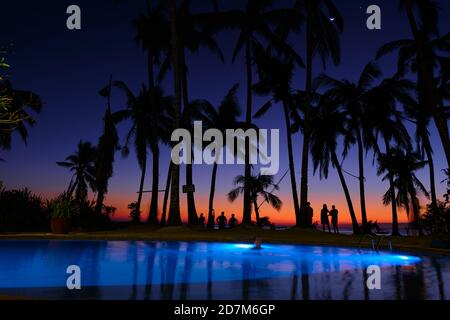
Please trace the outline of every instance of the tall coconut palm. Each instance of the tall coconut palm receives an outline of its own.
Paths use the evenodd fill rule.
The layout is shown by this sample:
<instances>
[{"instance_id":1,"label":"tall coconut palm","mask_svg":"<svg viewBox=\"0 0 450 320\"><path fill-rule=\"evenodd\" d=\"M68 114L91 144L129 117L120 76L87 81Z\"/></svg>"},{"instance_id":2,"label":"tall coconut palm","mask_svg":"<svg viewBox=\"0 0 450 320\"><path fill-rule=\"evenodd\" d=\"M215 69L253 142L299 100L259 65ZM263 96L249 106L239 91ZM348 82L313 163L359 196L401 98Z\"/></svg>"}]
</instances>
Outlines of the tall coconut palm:
<instances>
[{"instance_id":1,"label":"tall coconut palm","mask_svg":"<svg viewBox=\"0 0 450 320\"><path fill-rule=\"evenodd\" d=\"M432 208L437 209L438 205L436 189L435 169L433 155L433 149L428 128L431 120L431 115L428 108L426 108L424 104L412 97L404 103L405 110L408 120L414 123L415 127L415 132L416 148L421 156L422 160L426 156L429 171L431 203Z\"/></svg>"},{"instance_id":2,"label":"tall coconut palm","mask_svg":"<svg viewBox=\"0 0 450 320\"><path fill-rule=\"evenodd\" d=\"M167 70L161 66L170 54L170 22L169 24L167 9L161 0L154 6L147 2L146 13L139 16L133 23L136 32L135 39L147 53L147 69L149 88L150 92L155 88L156 82L154 68L160 65L158 80L162 80ZM157 224L158 206L159 172L159 152L157 124L156 122L158 118L157 112L157 108L149 108L150 115L149 132L150 137L149 142L149 146L153 156L153 165L152 186L150 207L147 222L151 224ZM152 105L158 102L152 101Z\"/></svg>"},{"instance_id":3,"label":"tall coconut palm","mask_svg":"<svg viewBox=\"0 0 450 320\"><path fill-rule=\"evenodd\" d=\"M323 87L328 87L327 95L332 99L338 101L349 115L348 128L349 132L355 138L358 150L359 176L359 188L360 194L361 212L363 231L367 228L367 219L365 195L364 157L364 137L367 132L367 118L365 117L366 99L367 95L376 87L375 80L381 73L379 69L375 64L371 62L366 65L357 82L353 82L348 80L337 80L325 75L318 77L317 82ZM346 141L347 146L350 141Z\"/></svg>"},{"instance_id":4,"label":"tall coconut palm","mask_svg":"<svg viewBox=\"0 0 450 320\"><path fill-rule=\"evenodd\" d=\"M94 193L96 189L95 172L96 174L95 165L96 155L97 149L89 142L80 141L78 145L77 151L73 154L67 157L65 161L61 162L57 162L57 165L70 169L73 174L67 192L69 199L75 191L75 199L81 203L86 201L88 193L89 186Z\"/></svg>"},{"instance_id":5,"label":"tall coconut palm","mask_svg":"<svg viewBox=\"0 0 450 320\"><path fill-rule=\"evenodd\" d=\"M97 148L97 155L95 163L96 173L96 187L97 191L96 212L100 215L102 211L105 194L108 192L108 180L113 176L113 165L116 151L119 145L119 140L116 128L113 119L111 111L111 94L112 78L110 78L109 84L99 92L100 94L107 99L107 105L103 121L104 121L104 127L102 136L99 138L99 142Z\"/></svg>"},{"instance_id":6,"label":"tall coconut palm","mask_svg":"<svg viewBox=\"0 0 450 320\"><path fill-rule=\"evenodd\" d=\"M397 107L400 102L404 104L410 100L415 88L414 84L409 81L395 78L389 78L382 81L378 86L367 92L365 98L364 117L366 124L366 137L365 141L366 147L372 146L375 151L375 155L378 156L382 153L378 143L378 137L380 136L385 148L387 154L390 154L393 141L398 146L408 150L412 148L409 134L403 122L404 117ZM396 202L391 202L392 212L392 235L400 235L398 225L398 219ZM388 174L390 186L391 197L395 199L395 190L393 170L388 164Z\"/></svg>"},{"instance_id":7,"label":"tall coconut palm","mask_svg":"<svg viewBox=\"0 0 450 320\"><path fill-rule=\"evenodd\" d=\"M175 128L180 127L180 121L182 97L182 88L181 84L182 74L182 70L181 57L182 47L179 36L179 25L177 13L177 0L166 0L166 4L168 7L170 16L171 46L170 44L171 52L171 61L173 72L174 94L174 101L173 105L174 119L173 123ZM180 172L179 165L173 164L172 166L171 179L170 204L168 217L167 221L168 225L178 225L182 224L180 211L179 188L179 180Z\"/></svg>"},{"instance_id":8,"label":"tall coconut palm","mask_svg":"<svg viewBox=\"0 0 450 320\"><path fill-rule=\"evenodd\" d=\"M282 203L281 199L272 193L272 191L267 191L268 189L279 190L279 187L273 181L273 176L261 175L255 176L251 175L250 180L241 175L240 175L235 178L234 183L237 187L231 190L228 194L228 198L230 202L234 202L239 196L244 193L246 188L249 188L250 194L251 204L255 213L256 223L259 223L260 219L258 201L258 197L261 196L270 206L279 211L281 209Z\"/></svg>"},{"instance_id":9,"label":"tall coconut palm","mask_svg":"<svg viewBox=\"0 0 450 320\"><path fill-rule=\"evenodd\" d=\"M254 57L255 49L262 47L261 41L268 43L271 47L279 52L284 52L294 57L299 64L303 63L301 59L298 55L287 43L284 38L274 32L271 28L272 25L278 25L283 19L292 15L293 9L272 8L274 0L247 0L244 5L243 9L235 9L230 11L213 14L209 17L209 27L213 28L230 28L239 30L239 34L238 39L234 48L232 60L234 62L241 51L244 51L247 81L246 79L246 107L245 120L248 127L252 126L252 110L253 98L252 94L254 66ZM251 201L249 188L244 188L243 207L243 224L251 224ZM249 156L250 148L249 141L246 141L245 158L245 171L244 176L250 181L251 174L250 155Z\"/></svg>"},{"instance_id":10,"label":"tall coconut palm","mask_svg":"<svg viewBox=\"0 0 450 320\"><path fill-rule=\"evenodd\" d=\"M399 49L399 66L403 66L409 61L414 60L414 68L412 69L417 75L418 90L420 91L424 102L429 111L432 115L440 137L446 157L448 166L450 167L450 139L448 129L448 125L443 110L439 106L439 95L435 80L435 67L437 60L436 49L449 51L448 44L450 37L450 33L439 39L433 38L438 35L439 8L436 2L431 0L400 0L400 7L406 13L411 30L413 35L413 39L400 40L389 43L382 47L378 53L378 57L393 51Z\"/></svg>"},{"instance_id":11,"label":"tall coconut palm","mask_svg":"<svg viewBox=\"0 0 450 320\"><path fill-rule=\"evenodd\" d=\"M135 41L147 52L147 71L149 86L150 89L155 86L155 76L154 67L160 65L163 61L168 53L170 46L170 24L167 15L167 11L163 1L160 1L153 7L150 2L147 2L146 12L140 15L132 22L135 30ZM162 78L165 73L160 73L158 78Z\"/></svg>"},{"instance_id":12,"label":"tall coconut palm","mask_svg":"<svg viewBox=\"0 0 450 320\"><path fill-rule=\"evenodd\" d=\"M116 122L131 120L131 127L127 134L123 150L124 156L128 155L129 145L132 138L135 147L135 151L141 170L141 175L137 203L137 210L140 211L147 163L147 147L149 146L152 153L153 162L152 199L157 198L158 194L159 160L159 143L162 136L172 127L170 118L166 116L166 110L172 108L173 99L169 96L165 96L162 89L156 86L149 90L143 85L138 95L135 95L125 83L120 81L116 81L112 84L123 91L127 98L127 107L120 111L114 113L113 117ZM158 224L157 211L157 207L153 209L151 204L151 210L149 214L148 222L154 224Z\"/></svg>"},{"instance_id":13,"label":"tall coconut palm","mask_svg":"<svg viewBox=\"0 0 450 320\"><path fill-rule=\"evenodd\" d=\"M391 192L388 190L383 198L383 203L388 204L393 201L396 201L398 206L404 207L411 222L412 229L419 231L419 234L423 234L420 225L420 205L418 197L419 192L423 193L426 197L430 197L426 189L416 175L416 171L423 168L426 164L426 162L420 160L420 156L416 153L402 150L401 148L393 148L390 154L383 154L379 159L378 173L381 174L392 168L394 175L394 184L397 190L397 195L394 200L391 196ZM383 177L383 181L389 179L389 175L387 174ZM412 210L412 217L411 214L411 208Z\"/></svg>"},{"instance_id":14,"label":"tall coconut palm","mask_svg":"<svg viewBox=\"0 0 450 320\"><path fill-rule=\"evenodd\" d=\"M328 179L328 175L330 162L337 171L345 196L348 206L354 234L361 233L354 209L351 197L343 172L342 167L337 155L337 146L339 137L344 137L348 135L346 124L348 120L348 114L339 110L339 105L325 96L319 98L319 106L315 108L311 118L311 136L310 145L313 162L314 172L316 172L319 168L320 178Z\"/></svg>"},{"instance_id":15,"label":"tall coconut palm","mask_svg":"<svg viewBox=\"0 0 450 320\"><path fill-rule=\"evenodd\" d=\"M259 82L254 87L255 92L262 95L271 95L272 99L262 106L253 117L258 118L265 114L274 104L280 104L283 109L284 118L286 129L288 153L289 167L291 186L294 208L294 212L296 217L300 216L300 209L299 205L295 172L294 154L293 149L291 123L291 115L294 104L291 85L295 66L294 61L290 58L281 58L272 56L269 51L261 51L255 56L258 66Z\"/></svg>"},{"instance_id":16,"label":"tall coconut palm","mask_svg":"<svg viewBox=\"0 0 450 320\"><path fill-rule=\"evenodd\" d=\"M234 85L229 91L216 110L209 101L199 100L193 102L202 113L203 115L202 119L205 127L218 130L224 134L227 129L232 129L237 128L240 124L237 119L241 114L241 109L236 95L239 85ZM214 218L213 214L214 208L214 203L216 180L218 165L217 160L213 165L210 187L210 192L208 208L208 216L207 225L214 225ZM226 146L224 140L224 148Z\"/></svg>"},{"instance_id":17,"label":"tall coconut palm","mask_svg":"<svg viewBox=\"0 0 450 320\"><path fill-rule=\"evenodd\" d=\"M306 27L306 72L305 99L303 136L302 162L300 190L300 206L301 216L296 216L296 222L297 226L307 226L306 204L308 201L308 174L310 131L311 133L310 116L311 112L313 69L314 56L320 57L324 65L329 58L337 65L340 61L340 34L343 30L343 19L340 13L331 0L297 0L295 4L295 8L304 19Z\"/></svg>"},{"instance_id":18,"label":"tall coconut palm","mask_svg":"<svg viewBox=\"0 0 450 320\"><path fill-rule=\"evenodd\" d=\"M180 5L177 11L178 34L179 42L180 77L181 85L183 108L180 125L188 130L193 131L192 122L195 110L190 110L189 90L188 79L188 66L186 60L186 51L197 54L200 48L206 47L222 61L224 61L224 56L214 38L210 29L205 28L201 21L208 14L197 14L191 12L191 0L183 0ZM192 225L196 224L198 218L195 203L194 192L188 191L187 196L188 224ZM193 185L193 168L192 164L186 164L186 185ZM168 57L163 65L162 70L165 70L172 65L172 60Z\"/></svg>"}]
</instances>

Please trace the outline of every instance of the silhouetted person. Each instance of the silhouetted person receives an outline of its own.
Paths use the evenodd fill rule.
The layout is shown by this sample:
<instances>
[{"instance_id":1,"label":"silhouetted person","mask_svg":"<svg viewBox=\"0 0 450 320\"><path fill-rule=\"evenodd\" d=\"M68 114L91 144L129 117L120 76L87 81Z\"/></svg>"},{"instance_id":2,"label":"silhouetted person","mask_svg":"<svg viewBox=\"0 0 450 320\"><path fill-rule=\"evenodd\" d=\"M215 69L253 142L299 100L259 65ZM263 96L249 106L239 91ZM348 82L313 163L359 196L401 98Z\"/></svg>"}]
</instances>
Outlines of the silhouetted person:
<instances>
[{"instance_id":1,"label":"silhouetted person","mask_svg":"<svg viewBox=\"0 0 450 320\"><path fill-rule=\"evenodd\" d=\"M203 213L201 213L199 218L198 221L199 225L203 227L205 226L205 218Z\"/></svg>"},{"instance_id":2,"label":"silhouetted person","mask_svg":"<svg viewBox=\"0 0 450 320\"><path fill-rule=\"evenodd\" d=\"M224 213L223 211L219 217L217 217L216 221L218 222L219 228L220 229L224 229L227 222L227 219Z\"/></svg>"},{"instance_id":3,"label":"silhouetted person","mask_svg":"<svg viewBox=\"0 0 450 320\"><path fill-rule=\"evenodd\" d=\"M333 205L332 208L331 212L330 210L331 221L333 228L333 229L335 233L339 233L338 224L338 211L335 207L335 205Z\"/></svg>"},{"instance_id":4,"label":"silhouetted person","mask_svg":"<svg viewBox=\"0 0 450 320\"><path fill-rule=\"evenodd\" d=\"M235 218L235 214L232 214L231 218L229 219L228 224L229 228L233 228L238 224L238 220Z\"/></svg>"},{"instance_id":5,"label":"silhouetted person","mask_svg":"<svg viewBox=\"0 0 450 320\"><path fill-rule=\"evenodd\" d=\"M256 237L254 243L254 247L252 248L258 250L262 248L261 245L262 242L260 238L258 237Z\"/></svg>"},{"instance_id":6,"label":"silhouetted person","mask_svg":"<svg viewBox=\"0 0 450 320\"><path fill-rule=\"evenodd\" d=\"M310 202L307 202L306 206L306 210L307 220L308 226L312 226L313 222L313 209L310 204Z\"/></svg>"},{"instance_id":7,"label":"silhouetted person","mask_svg":"<svg viewBox=\"0 0 450 320\"><path fill-rule=\"evenodd\" d=\"M323 208L321 211L321 223L323 227L323 231L325 232L325 226L329 227L328 228L328 231L331 232L330 226L328 218L329 211L326 204L325 205L324 203Z\"/></svg>"}]
</instances>

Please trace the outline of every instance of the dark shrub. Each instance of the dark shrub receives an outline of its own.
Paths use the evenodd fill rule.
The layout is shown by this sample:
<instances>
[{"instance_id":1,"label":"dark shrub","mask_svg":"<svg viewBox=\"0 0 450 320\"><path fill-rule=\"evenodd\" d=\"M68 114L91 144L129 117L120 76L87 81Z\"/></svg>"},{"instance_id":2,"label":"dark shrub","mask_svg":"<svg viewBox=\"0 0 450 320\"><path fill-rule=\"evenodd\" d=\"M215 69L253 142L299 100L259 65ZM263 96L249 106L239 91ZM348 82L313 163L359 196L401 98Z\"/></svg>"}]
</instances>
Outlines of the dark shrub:
<instances>
[{"instance_id":1,"label":"dark shrub","mask_svg":"<svg viewBox=\"0 0 450 320\"><path fill-rule=\"evenodd\" d=\"M14 232L21 231L49 231L49 216L41 198L25 188L21 190L0 190L0 231Z\"/></svg>"}]
</instances>

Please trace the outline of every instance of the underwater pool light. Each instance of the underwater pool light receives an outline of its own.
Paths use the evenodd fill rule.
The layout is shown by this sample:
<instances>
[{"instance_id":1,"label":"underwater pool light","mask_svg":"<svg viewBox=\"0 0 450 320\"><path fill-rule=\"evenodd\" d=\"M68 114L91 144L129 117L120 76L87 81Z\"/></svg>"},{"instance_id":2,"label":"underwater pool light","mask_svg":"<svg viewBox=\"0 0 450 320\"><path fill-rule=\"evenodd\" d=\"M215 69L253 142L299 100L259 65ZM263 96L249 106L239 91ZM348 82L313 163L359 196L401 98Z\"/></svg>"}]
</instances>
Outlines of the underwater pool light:
<instances>
[{"instance_id":1,"label":"underwater pool light","mask_svg":"<svg viewBox=\"0 0 450 320\"><path fill-rule=\"evenodd\" d=\"M254 245L252 244L235 244L234 247L242 249L250 249L254 247Z\"/></svg>"}]
</instances>

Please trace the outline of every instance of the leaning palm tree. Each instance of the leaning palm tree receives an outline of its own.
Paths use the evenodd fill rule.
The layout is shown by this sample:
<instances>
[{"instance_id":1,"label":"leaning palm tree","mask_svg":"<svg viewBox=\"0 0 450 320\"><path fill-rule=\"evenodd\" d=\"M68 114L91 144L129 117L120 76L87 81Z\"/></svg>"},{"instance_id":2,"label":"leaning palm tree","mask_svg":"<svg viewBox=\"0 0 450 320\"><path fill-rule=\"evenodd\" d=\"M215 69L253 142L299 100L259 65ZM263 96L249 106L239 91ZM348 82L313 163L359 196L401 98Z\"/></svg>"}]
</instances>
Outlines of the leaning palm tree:
<instances>
[{"instance_id":1,"label":"leaning palm tree","mask_svg":"<svg viewBox=\"0 0 450 320\"><path fill-rule=\"evenodd\" d=\"M410 26L413 35L413 39L404 39L395 41L382 46L376 56L380 57L395 50L399 50L399 70L402 74L408 70L404 66L409 66L412 72L417 73L417 80L419 92L423 97L423 102L433 118L441 140L446 157L448 166L450 167L450 140L447 121L446 121L444 112L439 105L439 95L435 80L435 67L439 59L438 52L443 50L449 52L448 43L450 34L447 34L441 38L436 38L439 34L438 28L439 14L440 9L435 1L431 0L399 0L401 9L406 13Z\"/></svg>"},{"instance_id":2,"label":"leaning palm tree","mask_svg":"<svg viewBox=\"0 0 450 320\"><path fill-rule=\"evenodd\" d=\"M237 29L239 33L238 39L234 48L232 60L234 62L240 52L244 51L247 81L246 82L246 106L245 121L248 127L252 125L252 109L253 99L252 94L255 50L263 46L261 40L268 44L278 52L283 52L295 58L298 64L302 64L303 62L296 52L291 48L283 38L271 29L271 25L278 25L284 18L292 16L293 9L272 9L273 0L247 0L243 9L235 9L230 11L218 13L210 15L208 22L209 27L213 28L228 28ZM251 201L249 188L244 188L243 207L243 224L251 224ZM245 152L245 171L244 175L249 182L251 175L250 154L250 146L248 141L246 141Z\"/></svg>"},{"instance_id":3,"label":"leaning palm tree","mask_svg":"<svg viewBox=\"0 0 450 320\"><path fill-rule=\"evenodd\" d=\"M340 47L339 36L343 29L343 19L340 13L331 0L297 0L295 4L295 8L304 19L306 27L306 78L304 110L303 141L300 192L300 208L301 216L297 218L297 226L307 226L306 204L308 200L308 170L310 133L312 129L310 119L312 111L311 105L313 92L312 88L314 56L319 56L325 66L327 59L331 58L334 64L339 64L340 60Z\"/></svg>"},{"instance_id":4,"label":"leaning palm tree","mask_svg":"<svg viewBox=\"0 0 450 320\"><path fill-rule=\"evenodd\" d=\"M102 212L103 204L105 195L108 191L108 180L113 176L113 166L115 155L115 153L119 146L119 139L111 111L111 93L112 79L111 77L109 83L104 89L100 90L100 94L107 99L107 106L104 117L104 127L102 136L99 138L99 142L97 148L97 157L95 162L96 174L96 186L97 192L96 211L99 216Z\"/></svg>"},{"instance_id":5,"label":"leaning palm tree","mask_svg":"<svg viewBox=\"0 0 450 320\"><path fill-rule=\"evenodd\" d=\"M78 145L77 151L73 154L67 157L65 161L61 162L57 162L57 165L70 169L73 173L67 192L67 196L70 198L75 191L75 199L80 203L84 203L87 198L89 187L94 193L96 190L95 171L95 164L97 149L89 142L80 141Z\"/></svg>"},{"instance_id":6,"label":"leaning palm tree","mask_svg":"<svg viewBox=\"0 0 450 320\"><path fill-rule=\"evenodd\" d=\"M356 141L358 153L359 175L359 186L361 210L362 224L363 230L366 230L367 224L367 219L365 195L364 158L364 147L368 145L364 143L364 137L368 131L367 126L367 121L365 109L366 107L367 97L376 86L374 83L376 78L381 74L380 69L373 63L371 62L366 65L357 82L353 82L348 80L340 80L334 79L327 75L323 75L317 78L318 85L328 89L326 95L331 99L338 101L344 109L349 114L348 130L352 137L352 141ZM346 148L348 148L349 140L345 140Z\"/></svg>"},{"instance_id":7,"label":"leaning palm tree","mask_svg":"<svg viewBox=\"0 0 450 320\"><path fill-rule=\"evenodd\" d=\"M143 86L139 94L135 95L125 83L120 81L116 81L112 84L122 90L125 94L127 98L127 107L120 111L114 113L113 117L116 122L127 120L131 120L132 125L127 134L123 150L124 156L128 155L130 142L132 139L135 147L135 151L141 170L141 175L137 203L137 209L140 211L147 164L147 150L149 146L152 153L153 165L152 190L152 198L148 220L152 224L157 224L158 214L157 202L159 183L159 144L161 138L172 127L171 123L171 119L167 117L166 110L172 108L173 99L169 96L165 96L162 89L156 86L149 90L146 86Z\"/></svg>"},{"instance_id":8,"label":"leaning palm tree","mask_svg":"<svg viewBox=\"0 0 450 320\"><path fill-rule=\"evenodd\" d=\"M423 102L417 100L413 96L404 102L404 105L408 121L412 122L415 127L415 132L416 148L419 152L422 158L426 158L429 170L430 189L431 201L431 206L434 210L438 208L438 204L436 188L435 168L433 156L433 149L428 128L432 117L429 111L425 106Z\"/></svg>"},{"instance_id":9,"label":"leaning palm tree","mask_svg":"<svg viewBox=\"0 0 450 320\"><path fill-rule=\"evenodd\" d=\"M288 57L284 59L272 56L269 50L260 51L255 57L258 65L259 82L254 85L254 91L261 95L269 95L273 98L263 105L256 113L253 117L258 118L265 114L275 104L280 104L283 109L287 140L289 167L291 186L294 208L295 217L300 217L300 210L298 198L296 177L295 176L295 168L293 148L291 124L291 114L294 107L294 101L291 84L295 66L293 59Z\"/></svg>"},{"instance_id":10,"label":"leaning palm tree","mask_svg":"<svg viewBox=\"0 0 450 320\"><path fill-rule=\"evenodd\" d=\"M314 172L316 172L319 168L320 178L328 179L328 175L330 162L337 172L343 189L348 206L354 234L359 234L360 230L354 209L350 193L343 173L342 164L338 159L337 152L337 146L339 137L344 137L348 135L346 124L348 120L348 114L339 110L339 105L325 96L319 97L319 106L315 108L311 118L311 128L312 126L310 145L313 162Z\"/></svg>"},{"instance_id":11,"label":"leaning palm tree","mask_svg":"<svg viewBox=\"0 0 450 320\"><path fill-rule=\"evenodd\" d=\"M383 197L383 201L386 205L393 201L396 201L398 206L404 207L411 223L412 230L418 230L421 236L422 232L420 225L420 205L418 197L419 192L423 193L426 197L430 197L426 189L416 175L416 171L420 170L426 165L426 161L422 161L417 153L402 150L401 148L393 148L390 154L384 154L379 157L379 163L378 172L380 175L384 172L388 171L389 167L393 169L394 177L394 183L397 190L397 195L395 199L392 198L390 190L387 191ZM390 179L387 173L382 179L385 180Z\"/></svg>"},{"instance_id":12,"label":"leaning palm tree","mask_svg":"<svg viewBox=\"0 0 450 320\"><path fill-rule=\"evenodd\" d=\"M229 91L216 110L212 105L212 104L207 101L201 100L194 101L193 104L198 106L193 108L201 110L203 123L208 128L219 130L223 135L227 129L231 129L239 127L240 123L236 120L241 114L241 109L236 95L239 85L234 85ZM213 165L210 188L210 192L208 210L208 216L207 225L214 225L214 217L213 217L216 180L218 165L218 155L216 155L216 160Z\"/></svg>"},{"instance_id":13,"label":"leaning palm tree","mask_svg":"<svg viewBox=\"0 0 450 320\"><path fill-rule=\"evenodd\" d=\"M237 187L231 190L227 195L230 202L234 202L239 196L245 192L245 188L248 188L250 192L250 197L252 206L255 213L256 223L259 224L260 220L258 201L258 197L261 196L265 202L269 203L270 206L279 211L281 209L282 203L281 199L272 193L275 190L279 190L279 187L273 181L273 176L261 175L255 176L251 175L249 180L244 177L244 176L240 175L235 178L234 183ZM273 189L272 191L266 191L269 189Z\"/></svg>"},{"instance_id":14,"label":"leaning palm tree","mask_svg":"<svg viewBox=\"0 0 450 320\"><path fill-rule=\"evenodd\" d=\"M405 118L397 107L400 102L406 107L406 102L412 100L411 96L414 92L415 87L413 83L407 80L393 78L389 78L382 81L379 85L367 92L365 96L364 118L365 122L366 135L365 140L366 148L372 146L375 152L375 156L380 156L382 152L378 140L379 136L384 144L387 155L390 153L394 141L396 145L408 150L412 148L409 134L403 120ZM392 212L392 235L400 235L398 225L398 219L396 202L391 202ZM395 198L395 190L393 170L388 164L388 174L390 187L391 197Z\"/></svg>"}]
</instances>

